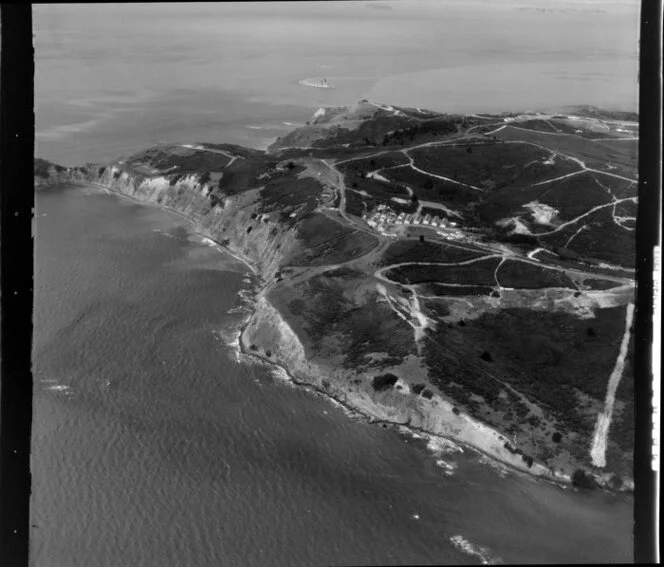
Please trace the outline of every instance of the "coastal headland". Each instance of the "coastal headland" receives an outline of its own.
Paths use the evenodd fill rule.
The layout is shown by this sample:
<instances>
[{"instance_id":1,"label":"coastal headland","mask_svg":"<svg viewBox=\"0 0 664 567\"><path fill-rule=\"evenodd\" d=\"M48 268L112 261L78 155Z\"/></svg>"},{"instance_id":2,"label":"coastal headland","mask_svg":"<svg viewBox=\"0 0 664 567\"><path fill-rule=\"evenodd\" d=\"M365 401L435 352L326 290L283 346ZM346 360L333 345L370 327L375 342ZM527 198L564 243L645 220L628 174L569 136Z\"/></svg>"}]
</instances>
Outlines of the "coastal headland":
<instances>
[{"instance_id":1,"label":"coastal headland","mask_svg":"<svg viewBox=\"0 0 664 567\"><path fill-rule=\"evenodd\" d=\"M637 202L636 171L637 116L582 106L552 114L449 115L363 100L349 108L320 108L308 122L261 151L228 144L188 143L153 146L119 162L68 167L35 159L35 186L43 188L63 183L93 184L132 198L179 212L191 220L195 230L244 260L261 279L253 313L238 338L243 352L282 367L295 383L306 385L379 423L388 423L447 438L475 449L511 467L555 482L631 490L633 422L632 331L625 323L634 300L634 232Z\"/></svg>"}]
</instances>

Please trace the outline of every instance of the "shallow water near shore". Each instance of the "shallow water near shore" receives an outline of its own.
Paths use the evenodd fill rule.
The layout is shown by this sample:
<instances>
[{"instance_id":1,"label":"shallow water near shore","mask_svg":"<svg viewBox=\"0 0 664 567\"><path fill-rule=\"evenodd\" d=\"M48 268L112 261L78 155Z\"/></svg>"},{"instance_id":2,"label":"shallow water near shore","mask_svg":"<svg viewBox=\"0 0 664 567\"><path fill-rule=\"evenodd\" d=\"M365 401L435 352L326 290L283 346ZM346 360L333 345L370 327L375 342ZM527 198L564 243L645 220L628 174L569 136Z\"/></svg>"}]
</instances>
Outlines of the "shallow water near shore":
<instances>
[{"instance_id":1,"label":"shallow water near shore","mask_svg":"<svg viewBox=\"0 0 664 567\"><path fill-rule=\"evenodd\" d=\"M195 236L184 218L89 188L67 188L37 193L34 368L35 388L32 463L33 484L31 549L33 565L275 565L478 564L482 562L629 562L632 558L632 504L630 496L573 492L515 473L496 470L474 451L450 452L421 439L367 423L317 395L286 383L266 365L236 361L229 343L246 310L253 281L245 265Z\"/></svg>"}]
</instances>

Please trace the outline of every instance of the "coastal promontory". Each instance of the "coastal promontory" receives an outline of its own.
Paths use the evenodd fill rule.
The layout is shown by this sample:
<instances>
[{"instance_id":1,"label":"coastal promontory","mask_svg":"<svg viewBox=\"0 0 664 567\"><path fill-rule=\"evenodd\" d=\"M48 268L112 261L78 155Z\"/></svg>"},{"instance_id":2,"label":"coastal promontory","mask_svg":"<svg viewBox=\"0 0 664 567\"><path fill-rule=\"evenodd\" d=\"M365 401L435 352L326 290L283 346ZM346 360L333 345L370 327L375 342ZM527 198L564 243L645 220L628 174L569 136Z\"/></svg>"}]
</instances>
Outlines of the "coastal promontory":
<instances>
[{"instance_id":1,"label":"coastal promontory","mask_svg":"<svg viewBox=\"0 0 664 567\"><path fill-rule=\"evenodd\" d=\"M157 145L113 163L64 166L35 159L35 185L42 188L62 183L90 183L138 200L176 210L193 220L196 230L247 261L261 278L261 289L240 340L247 353L283 366L296 382L306 384L376 421L398 424L460 442L519 470L561 481L630 489L634 429L632 317L633 313L638 117L581 106L549 113L451 115L363 100L349 108L321 108L308 122L261 151L229 144L194 141Z\"/></svg>"}]
</instances>

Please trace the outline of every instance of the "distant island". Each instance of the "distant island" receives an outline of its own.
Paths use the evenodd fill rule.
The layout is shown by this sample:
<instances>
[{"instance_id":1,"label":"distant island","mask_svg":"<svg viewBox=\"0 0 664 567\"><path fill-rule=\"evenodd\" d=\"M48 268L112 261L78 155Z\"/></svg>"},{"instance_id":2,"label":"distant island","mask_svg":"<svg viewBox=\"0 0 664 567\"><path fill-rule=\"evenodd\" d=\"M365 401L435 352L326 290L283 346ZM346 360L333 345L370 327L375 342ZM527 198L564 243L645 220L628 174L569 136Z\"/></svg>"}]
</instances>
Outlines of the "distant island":
<instances>
[{"instance_id":1,"label":"distant island","mask_svg":"<svg viewBox=\"0 0 664 567\"><path fill-rule=\"evenodd\" d=\"M44 188L63 183L91 183L126 196L181 212L194 221L196 230L246 261L262 280L255 307L238 339L243 352L284 368L293 381L325 394L375 422L444 437L522 471L558 482L630 491L634 443L633 318L638 125L636 114L580 106L559 112L451 115L363 100L352 107L320 108L308 122L261 151L224 143L185 143L153 146L117 163L64 166L35 159L35 186Z\"/></svg>"},{"instance_id":2,"label":"distant island","mask_svg":"<svg viewBox=\"0 0 664 567\"><path fill-rule=\"evenodd\" d=\"M302 85L311 87L332 89L336 87L328 82L326 78L309 78L298 81L298 83Z\"/></svg>"}]
</instances>

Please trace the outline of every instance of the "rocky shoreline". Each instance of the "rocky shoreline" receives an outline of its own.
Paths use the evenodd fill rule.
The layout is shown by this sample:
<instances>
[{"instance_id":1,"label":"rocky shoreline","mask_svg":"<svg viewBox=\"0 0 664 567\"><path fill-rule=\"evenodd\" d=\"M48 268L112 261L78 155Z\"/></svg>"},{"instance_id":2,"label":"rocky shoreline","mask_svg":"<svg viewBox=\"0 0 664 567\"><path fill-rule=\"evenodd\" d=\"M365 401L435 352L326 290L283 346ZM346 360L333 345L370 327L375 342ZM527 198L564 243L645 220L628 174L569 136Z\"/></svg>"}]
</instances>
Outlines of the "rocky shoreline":
<instances>
[{"instance_id":1,"label":"rocky shoreline","mask_svg":"<svg viewBox=\"0 0 664 567\"><path fill-rule=\"evenodd\" d=\"M298 363L290 365L278 360L270 350L270 357L252 348L252 344L248 339L248 331L261 315L261 308L267 307L276 312L263 297L263 306L260 299L251 306L252 313L243 324L237 334L237 341L240 352L245 356L253 358L263 363L278 367L285 373L291 383L299 387L303 387L316 394L322 396L340 406L351 415L359 417L371 424L375 424L397 429L401 433L407 432L413 434L455 445L475 452L487 458L494 466L503 467L514 473L520 474L555 485L564 489L573 486L577 489L571 476L555 473L540 463L534 462L530 468L516 456L501 454L486 447L479 446L457 436L441 434L433 430L415 425L410 417L403 420L388 419L371 411L363 404L361 399L354 399L352 391L346 391L341 395L310 380L312 376L319 376L325 371L317 367L314 372L311 363L304 361L299 362L308 367L310 371L297 377L293 369ZM620 489L611 488L608 477L593 476L597 487L610 492L632 493L634 489L633 484L627 483ZM489 428L464 415L464 418L476 423L484 430L500 435ZM277 344L272 348L279 349ZM327 382L324 378L320 382Z\"/></svg>"},{"instance_id":2,"label":"rocky shoreline","mask_svg":"<svg viewBox=\"0 0 664 567\"><path fill-rule=\"evenodd\" d=\"M92 185L143 204L153 204L182 216L191 222L194 232L210 240L247 266L259 279L257 284L260 290L252 307L252 312L240 330L238 336L238 345L242 354L281 368L293 384L304 387L337 403L353 414L374 423L397 428L404 428L410 432L453 442L471 449L512 470L562 486L572 485L572 477L551 470L540 463L534 462L528 467L520 456L507 449L508 440L498 432L462 413L454 410L452 404L435 394L431 400L397 392L375 393L370 388L354 386L347 371L324 367L309 360L298 337L267 298L269 277L275 265L273 254L269 254L272 244L265 242L255 258L246 254L251 248L240 217L232 217L238 225L229 238L220 239L212 224L206 228L201 224L202 216L191 211L196 205L197 196L192 194L179 210L162 202L159 196L159 189L144 181L140 182L130 176L118 178L111 167L106 174L78 176L68 182ZM224 214L233 215L232 198L227 198L223 208ZM192 193L202 191L200 185L186 181L187 189ZM601 487L609 489L608 480L595 476L595 482ZM634 490L628 485L622 491ZM260 353L257 343L262 345Z\"/></svg>"},{"instance_id":3,"label":"rocky shoreline","mask_svg":"<svg viewBox=\"0 0 664 567\"><path fill-rule=\"evenodd\" d=\"M401 432L407 431L411 434L437 440L474 451L501 466L507 467L510 471L527 475L532 478L537 478L564 488L572 484L572 479L567 476L555 474L539 463L535 463L530 468L520 462L516 457L511 459L492 451L487 447L478 446L453 435L442 435L435 431L414 424L411 417L401 420L388 418L378 412L371 412L360 396L348 390L337 393L311 380L311 376L321 376L325 371L303 359L290 365L278 359L277 353L281 350L278 343L271 345L275 352L269 349L261 353L249 339L251 327L261 323L261 310L276 310L268 304L266 298L259 298L251 308L252 313L237 332L237 341L240 352L244 355L255 359L264 364L269 364L282 369L292 383L324 397L341 406L352 415L360 417L370 423L394 428ZM310 372L296 374L293 367L301 365L309 368ZM471 417L463 415L466 419L475 422ZM321 383L330 381L322 378ZM489 431L488 427L477 424Z\"/></svg>"}]
</instances>

